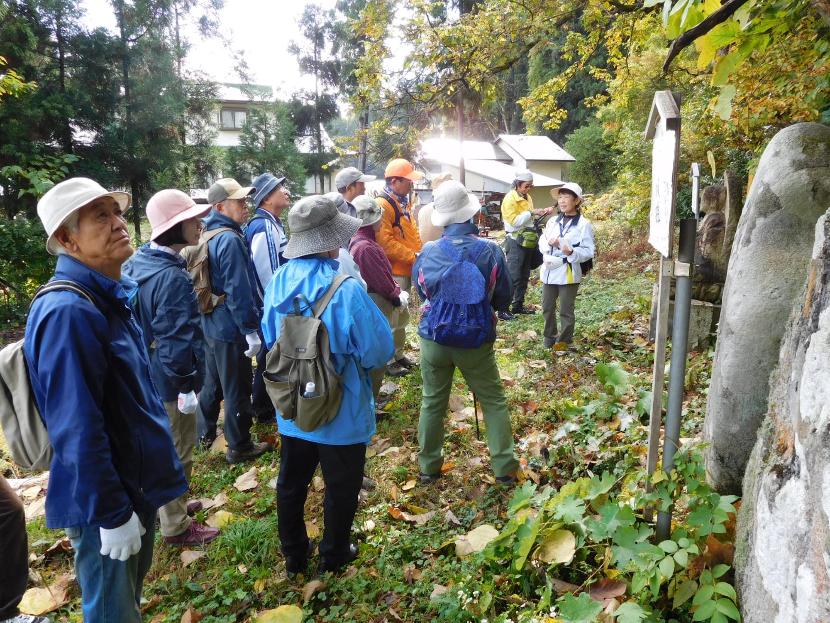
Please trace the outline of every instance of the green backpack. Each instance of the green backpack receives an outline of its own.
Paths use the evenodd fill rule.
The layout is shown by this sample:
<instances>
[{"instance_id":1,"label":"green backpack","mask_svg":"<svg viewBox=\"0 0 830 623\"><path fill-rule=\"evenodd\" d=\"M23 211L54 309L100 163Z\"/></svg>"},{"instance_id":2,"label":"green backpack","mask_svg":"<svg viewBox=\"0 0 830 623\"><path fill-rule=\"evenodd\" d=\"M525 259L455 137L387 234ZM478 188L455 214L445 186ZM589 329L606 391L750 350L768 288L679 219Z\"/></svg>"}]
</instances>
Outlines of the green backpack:
<instances>
[{"instance_id":1,"label":"green backpack","mask_svg":"<svg viewBox=\"0 0 830 623\"><path fill-rule=\"evenodd\" d=\"M268 353L263 377L267 391L274 406L285 419L292 420L301 431L310 432L331 421L337 415L343 396L340 376L336 373L331 360L328 332L320 317L339 287L349 276L337 275L325 293L312 307L312 316L303 315L301 305L305 299L298 296L294 301L294 313L286 315L283 319L279 338ZM313 392L307 390L313 382Z\"/></svg>"}]
</instances>

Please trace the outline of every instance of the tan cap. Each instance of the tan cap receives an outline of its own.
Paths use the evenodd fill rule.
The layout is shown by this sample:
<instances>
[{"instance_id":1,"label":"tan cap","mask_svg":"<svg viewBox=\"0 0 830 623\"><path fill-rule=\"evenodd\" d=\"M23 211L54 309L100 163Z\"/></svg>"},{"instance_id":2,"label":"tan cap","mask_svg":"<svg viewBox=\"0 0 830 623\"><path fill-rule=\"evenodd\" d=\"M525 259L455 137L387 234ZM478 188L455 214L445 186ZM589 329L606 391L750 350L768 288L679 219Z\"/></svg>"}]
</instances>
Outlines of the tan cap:
<instances>
[{"instance_id":1,"label":"tan cap","mask_svg":"<svg viewBox=\"0 0 830 623\"><path fill-rule=\"evenodd\" d=\"M213 206L228 199L243 199L255 191L255 187L242 187L234 178L221 178L214 183L208 190L208 203Z\"/></svg>"}]
</instances>

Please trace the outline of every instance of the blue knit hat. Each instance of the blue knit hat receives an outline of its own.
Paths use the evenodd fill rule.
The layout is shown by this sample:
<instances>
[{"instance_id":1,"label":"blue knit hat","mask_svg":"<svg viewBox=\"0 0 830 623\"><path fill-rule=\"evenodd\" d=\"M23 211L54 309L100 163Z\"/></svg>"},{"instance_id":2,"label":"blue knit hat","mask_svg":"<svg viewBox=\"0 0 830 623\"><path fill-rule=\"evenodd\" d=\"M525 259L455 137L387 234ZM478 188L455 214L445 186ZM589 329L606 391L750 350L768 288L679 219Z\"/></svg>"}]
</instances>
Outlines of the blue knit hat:
<instances>
[{"instance_id":1,"label":"blue knit hat","mask_svg":"<svg viewBox=\"0 0 830 623\"><path fill-rule=\"evenodd\" d=\"M276 177L270 173L262 173L252 181L252 185L255 190L253 200L255 208L259 208L261 203L271 192L286 181L286 177Z\"/></svg>"}]
</instances>

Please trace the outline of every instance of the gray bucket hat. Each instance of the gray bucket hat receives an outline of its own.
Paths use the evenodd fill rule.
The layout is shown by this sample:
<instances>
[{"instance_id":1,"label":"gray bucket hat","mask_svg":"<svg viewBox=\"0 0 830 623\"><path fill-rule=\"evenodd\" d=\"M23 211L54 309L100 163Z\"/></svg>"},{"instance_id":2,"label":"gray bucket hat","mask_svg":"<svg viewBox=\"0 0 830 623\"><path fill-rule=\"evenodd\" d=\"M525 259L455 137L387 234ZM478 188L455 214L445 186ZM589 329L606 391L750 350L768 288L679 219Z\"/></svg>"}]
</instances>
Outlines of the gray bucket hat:
<instances>
[{"instance_id":1,"label":"gray bucket hat","mask_svg":"<svg viewBox=\"0 0 830 623\"><path fill-rule=\"evenodd\" d=\"M312 195L297 202L290 210L287 217L290 233L290 238L283 255L290 259L327 252L344 247L362 225L361 220L341 213L337 209L333 201L321 195Z\"/></svg>"},{"instance_id":2,"label":"gray bucket hat","mask_svg":"<svg viewBox=\"0 0 830 623\"><path fill-rule=\"evenodd\" d=\"M352 204L356 207L357 217L360 218L364 227L372 225L380 221L383 215L383 210L372 197L364 195L359 195L352 200Z\"/></svg>"}]
</instances>

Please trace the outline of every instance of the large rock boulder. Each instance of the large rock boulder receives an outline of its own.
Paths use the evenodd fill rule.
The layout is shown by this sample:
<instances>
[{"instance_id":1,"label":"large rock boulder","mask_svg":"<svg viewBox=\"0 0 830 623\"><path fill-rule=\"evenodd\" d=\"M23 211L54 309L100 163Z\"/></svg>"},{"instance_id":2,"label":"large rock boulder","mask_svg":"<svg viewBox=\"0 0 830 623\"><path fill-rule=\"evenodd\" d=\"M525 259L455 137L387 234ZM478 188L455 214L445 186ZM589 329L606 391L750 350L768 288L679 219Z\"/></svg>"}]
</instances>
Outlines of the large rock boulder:
<instances>
[{"instance_id":1,"label":"large rock boulder","mask_svg":"<svg viewBox=\"0 0 830 623\"><path fill-rule=\"evenodd\" d=\"M804 295L793 311L782 345L778 368L772 377L769 406L748 464L744 481L744 499L739 513L735 563L739 595L745 623L827 623L830 619L830 551L827 546L830 535L830 214L829 210L818 222L812 263Z\"/></svg>"},{"instance_id":2,"label":"large rock boulder","mask_svg":"<svg viewBox=\"0 0 830 623\"><path fill-rule=\"evenodd\" d=\"M728 267L703 435L709 443L706 455L706 468L712 483L720 492L739 493L746 463L755 441L757 430L766 411L770 374L777 360L785 325L794 301L800 291L810 258L815 223L830 203L830 127L814 123L800 123L776 133L764 152L739 222Z\"/></svg>"}]
</instances>

